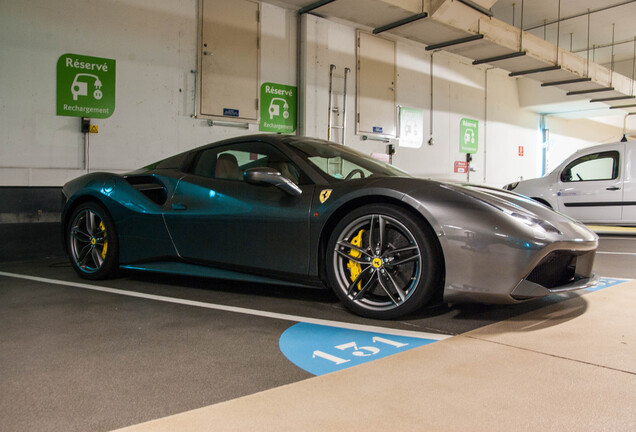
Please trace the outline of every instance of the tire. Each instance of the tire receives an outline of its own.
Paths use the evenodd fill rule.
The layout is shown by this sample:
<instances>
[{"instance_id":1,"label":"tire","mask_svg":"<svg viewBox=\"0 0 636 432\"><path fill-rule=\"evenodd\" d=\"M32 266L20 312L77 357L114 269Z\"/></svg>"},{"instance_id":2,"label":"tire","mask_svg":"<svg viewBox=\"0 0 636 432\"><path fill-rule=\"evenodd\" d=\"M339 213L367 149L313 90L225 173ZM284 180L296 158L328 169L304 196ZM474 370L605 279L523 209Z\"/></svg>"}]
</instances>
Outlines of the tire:
<instances>
[{"instance_id":1,"label":"tire","mask_svg":"<svg viewBox=\"0 0 636 432\"><path fill-rule=\"evenodd\" d=\"M441 286L441 259L435 237L430 227L400 207L386 204L374 204L361 207L351 212L337 224L328 242L325 260L326 272L330 286L346 307L358 315L376 319L390 319L400 317L416 311L429 301Z\"/></svg>"},{"instance_id":2,"label":"tire","mask_svg":"<svg viewBox=\"0 0 636 432\"><path fill-rule=\"evenodd\" d=\"M103 206L95 202L87 202L77 207L73 212L66 225L65 234L67 250L71 263L75 271L83 278L94 280L102 279L114 276L119 266L118 258L119 254L118 238L112 218Z\"/></svg>"}]
</instances>

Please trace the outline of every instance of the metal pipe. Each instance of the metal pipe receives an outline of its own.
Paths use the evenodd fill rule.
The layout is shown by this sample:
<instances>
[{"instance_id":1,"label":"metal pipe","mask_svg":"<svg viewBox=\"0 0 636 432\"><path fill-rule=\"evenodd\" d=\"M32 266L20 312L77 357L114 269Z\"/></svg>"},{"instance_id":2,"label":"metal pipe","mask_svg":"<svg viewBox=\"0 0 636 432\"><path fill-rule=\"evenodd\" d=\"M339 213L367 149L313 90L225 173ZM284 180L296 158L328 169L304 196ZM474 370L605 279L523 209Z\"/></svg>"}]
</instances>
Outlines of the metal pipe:
<instances>
[{"instance_id":1,"label":"metal pipe","mask_svg":"<svg viewBox=\"0 0 636 432\"><path fill-rule=\"evenodd\" d=\"M457 0L461 3L489 17L490 17L494 16L491 10L487 9L476 3L471 0Z\"/></svg>"},{"instance_id":2,"label":"metal pipe","mask_svg":"<svg viewBox=\"0 0 636 432\"><path fill-rule=\"evenodd\" d=\"M316 2L306 6L298 10L298 14L301 15L310 12L315 9L319 8L330 3L334 2L336 0L320 0Z\"/></svg>"},{"instance_id":3,"label":"metal pipe","mask_svg":"<svg viewBox=\"0 0 636 432\"><path fill-rule=\"evenodd\" d=\"M347 78L351 68L345 67L344 72L344 83L343 106L343 115L342 138L342 145L346 145L347 122Z\"/></svg>"},{"instance_id":4,"label":"metal pipe","mask_svg":"<svg viewBox=\"0 0 636 432\"><path fill-rule=\"evenodd\" d=\"M589 77L589 71L590 61L589 57L590 41L590 9L588 8L587 20L588 24L587 35L587 42L586 63L587 63L586 70L586 77Z\"/></svg>"},{"instance_id":5,"label":"metal pipe","mask_svg":"<svg viewBox=\"0 0 636 432\"><path fill-rule=\"evenodd\" d=\"M389 138L378 137L365 135L362 135L361 139L364 141L369 140L373 141L377 141L387 143L391 142Z\"/></svg>"},{"instance_id":6,"label":"metal pipe","mask_svg":"<svg viewBox=\"0 0 636 432\"><path fill-rule=\"evenodd\" d=\"M193 114L189 117L193 118L197 118L198 114L198 69L199 63L201 59L199 48L203 45L202 38L202 32L198 30L197 35L197 49L195 52L195 69L191 69L190 73L194 74L194 105ZM196 17L197 23L199 19L201 11L201 0L197 0L196 11Z\"/></svg>"},{"instance_id":7,"label":"metal pipe","mask_svg":"<svg viewBox=\"0 0 636 432\"><path fill-rule=\"evenodd\" d=\"M545 19L543 24L537 25L524 29L525 31L529 31L537 29L544 26L549 25L555 24L559 21L564 21L581 17L587 14L584 12L570 16L561 19L548 22ZM609 6L604 7L591 11L591 13L596 13L608 10L614 8L624 6L636 2L636 0L630 0L621 3Z\"/></svg>"},{"instance_id":8,"label":"metal pipe","mask_svg":"<svg viewBox=\"0 0 636 432\"><path fill-rule=\"evenodd\" d=\"M215 126L220 126L233 127L238 128L249 129L249 123L229 122L214 120L208 120L207 122L208 126L212 127Z\"/></svg>"},{"instance_id":9,"label":"metal pipe","mask_svg":"<svg viewBox=\"0 0 636 432\"><path fill-rule=\"evenodd\" d=\"M524 0L522 0L521 5L521 16L520 21L521 19L520 26L520 46L519 50L522 51L523 49L523 28L524 8Z\"/></svg>"},{"instance_id":10,"label":"metal pipe","mask_svg":"<svg viewBox=\"0 0 636 432\"><path fill-rule=\"evenodd\" d=\"M558 14L557 31L556 52L556 63L554 64L558 65L559 63L559 55L560 35L560 29L561 9L561 0L558 0Z\"/></svg>"},{"instance_id":11,"label":"metal pipe","mask_svg":"<svg viewBox=\"0 0 636 432\"><path fill-rule=\"evenodd\" d=\"M634 83L636 64L636 35L634 38L634 52L633 59L632 70L631 95L635 94L634 93Z\"/></svg>"},{"instance_id":12,"label":"metal pipe","mask_svg":"<svg viewBox=\"0 0 636 432\"><path fill-rule=\"evenodd\" d=\"M420 20L428 17L428 12L423 12L412 16L380 27L375 28L372 32L374 34L378 34L398 27Z\"/></svg>"},{"instance_id":13,"label":"metal pipe","mask_svg":"<svg viewBox=\"0 0 636 432\"><path fill-rule=\"evenodd\" d=\"M622 44L633 43L633 39L629 39L620 41L613 43L615 44L612 45L617 46ZM598 45L594 44L593 47L596 48L602 49L603 48L611 47L612 46L611 42L606 44L602 44ZM577 53L582 52L585 50L583 49L579 49L581 50L577 50L573 51L573 53Z\"/></svg>"},{"instance_id":14,"label":"metal pipe","mask_svg":"<svg viewBox=\"0 0 636 432\"><path fill-rule=\"evenodd\" d=\"M615 23L613 23L612 26L612 37L611 58L611 65L610 86L611 86L613 82L614 62L614 52L615 32Z\"/></svg>"},{"instance_id":15,"label":"metal pipe","mask_svg":"<svg viewBox=\"0 0 636 432\"><path fill-rule=\"evenodd\" d=\"M612 87L607 87L605 88L598 88L585 90L571 91L566 93L566 96L580 95L584 94L597 93L613 91L616 89Z\"/></svg>"},{"instance_id":16,"label":"metal pipe","mask_svg":"<svg viewBox=\"0 0 636 432\"><path fill-rule=\"evenodd\" d=\"M297 100L296 107L296 135L302 136L301 125L305 123L301 121L301 108L303 105L301 95L305 95L302 91L302 32L303 28L302 23L303 19L302 15L298 13L297 16L297 26L296 33L297 31L296 64L296 76L297 92L296 96Z\"/></svg>"},{"instance_id":17,"label":"metal pipe","mask_svg":"<svg viewBox=\"0 0 636 432\"><path fill-rule=\"evenodd\" d=\"M516 6L516 3L512 3L512 25L514 28L515 24ZM521 27L522 29L522 26Z\"/></svg>"},{"instance_id":18,"label":"metal pipe","mask_svg":"<svg viewBox=\"0 0 636 432\"><path fill-rule=\"evenodd\" d=\"M474 65L478 65L487 63L491 63L499 61L506 60L517 57L524 56L527 54L524 50L519 52L515 52L507 54L497 56L489 58L481 59L474 60L472 63Z\"/></svg>"},{"instance_id":19,"label":"metal pipe","mask_svg":"<svg viewBox=\"0 0 636 432\"><path fill-rule=\"evenodd\" d=\"M198 112L197 114L198 106L198 100L197 96L198 90L197 92L198 75L198 71L193 69L193 70L189 71L194 75L194 106L193 113L190 118L197 118Z\"/></svg>"},{"instance_id":20,"label":"metal pipe","mask_svg":"<svg viewBox=\"0 0 636 432\"><path fill-rule=\"evenodd\" d=\"M90 171L90 157L89 136L90 132L84 132L84 169L88 174Z\"/></svg>"},{"instance_id":21,"label":"metal pipe","mask_svg":"<svg viewBox=\"0 0 636 432\"><path fill-rule=\"evenodd\" d=\"M548 164L549 137L548 118L546 114L540 114L540 126L542 134L542 177L547 172Z\"/></svg>"},{"instance_id":22,"label":"metal pipe","mask_svg":"<svg viewBox=\"0 0 636 432\"><path fill-rule=\"evenodd\" d=\"M336 67L334 64L330 64L329 79L329 89L328 124L328 128L327 141L331 140L332 115L333 103L333 72Z\"/></svg>"},{"instance_id":23,"label":"metal pipe","mask_svg":"<svg viewBox=\"0 0 636 432\"><path fill-rule=\"evenodd\" d=\"M609 97L594 99L590 100L590 103L599 102L610 102L622 100L632 99L636 98L636 96L619 96L617 97ZM624 107L616 106L610 106L609 109L613 109L622 108Z\"/></svg>"},{"instance_id":24,"label":"metal pipe","mask_svg":"<svg viewBox=\"0 0 636 432\"><path fill-rule=\"evenodd\" d=\"M483 175L483 183L487 183L487 142L488 120L488 72L494 69L496 69L493 67L485 69L485 83L484 87L485 91L484 104L484 131L483 156L484 160Z\"/></svg>"},{"instance_id":25,"label":"metal pipe","mask_svg":"<svg viewBox=\"0 0 636 432\"><path fill-rule=\"evenodd\" d=\"M547 28L546 25L547 21L548 20L544 19L543 30L543 39L545 40L547 39L547 35L546 32ZM532 29L528 29L527 31L531 30Z\"/></svg>"},{"instance_id":26,"label":"metal pipe","mask_svg":"<svg viewBox=\"0 0 636 432\"><path fill-rule=\"evenodd\" d=\"M484 38L484 34L478 34L474 35L449 41L429 45L425 47L425 51L432 51L447 47L470 42L477 40L480 40Z\"/></svg>"},{"instance_id":27,"label":"metal pipe","mask_svg":"<svg viewBox=\"0 0 636 432\"><path fill-rule=\"evenodd\" d=\"M435 51L431 53L430 62L430 110L430 135L428 143L429 145L433 145L433 125L434 103L434 82L433 65L434 67L433 58Z\"/></svg>"},{"instance_id":28,"label":"metal pipe","mask_svg":"<svg viewBox=\"0 0 636 432\"><path fill-rule=\"evenodd\" d=\"M631 113L626 114L624 118L623 135L624 136L626 135L627 131L627 119L628 117L636 115L636 112L629 112Z\"/></svg>"},{"instance_id":29,"label":"metal pipe","mask_svg":"<svg viewBox=\"0 0 636 432\"><path fill-rule=\"evenodd\" d=\"M551 66L533 69L521 71L511 72L509 73L509 77L521 76L526 75L545 72L559 70L561 69L561 66L556 65L558 66Z\"/></svg>"},{"instance_id":30,"label":"metal pipe","mask_svg":"<svg viewBox=\"0 0 636 432\"><path fill-rule=\"evenodd\" d=\"M620 109L635 108L636 106L636 104L629 104L627 105L610 106L609 108L610 110L613 109Z\"/></svg>"},{"instance_id":31,"label":"metal pipe","mask_svg":"<svg viewBox=\"0 0 636 432\"><path fill-rule=\"evenodd\" d=\"M584 78L578 78L566 80L547 82L542 83L541 85L542 87L546 87L564 85L572 84L576 83L587 82L591 81L591 78L587 77L582 77Z\"/></svg>"}]
</instances>

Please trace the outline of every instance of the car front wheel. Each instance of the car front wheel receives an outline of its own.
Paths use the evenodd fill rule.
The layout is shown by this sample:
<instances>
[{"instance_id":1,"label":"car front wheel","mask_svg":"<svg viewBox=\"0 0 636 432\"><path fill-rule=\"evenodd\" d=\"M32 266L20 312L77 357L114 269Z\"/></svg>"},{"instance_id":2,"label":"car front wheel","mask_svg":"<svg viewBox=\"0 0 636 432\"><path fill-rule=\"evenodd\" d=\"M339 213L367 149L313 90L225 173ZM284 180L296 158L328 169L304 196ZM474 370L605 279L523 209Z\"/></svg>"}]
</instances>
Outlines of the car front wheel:
<instances>
[{"instance_id":1,"label":"car front wheel","mask_svg":"<svg viewBox=\"0 0 636 432\"><path fill-rule=\"evenodd\" d=\"M379 319L397 318L417 310L430 300L440 286L441 281L440 256L432 230L422 221L399 207L386 204L373 204L356 209L341 220L334 229L327 246L326 272L331 287L347 308L362 316Z\"/></svg>"},{"instance_id":2,"label":"car front wheel","mask_svg":"<svg viewBox=\"0 0 636 432\"><path fill-rule=\"evenodd\" d=\"M79 206L73 212L65 229L67 250L73 267L81 277L94 280L112 276L118 267L118 239L112 219L102 205L92 202L88 202Z\"/></svg>"}]
</instances>

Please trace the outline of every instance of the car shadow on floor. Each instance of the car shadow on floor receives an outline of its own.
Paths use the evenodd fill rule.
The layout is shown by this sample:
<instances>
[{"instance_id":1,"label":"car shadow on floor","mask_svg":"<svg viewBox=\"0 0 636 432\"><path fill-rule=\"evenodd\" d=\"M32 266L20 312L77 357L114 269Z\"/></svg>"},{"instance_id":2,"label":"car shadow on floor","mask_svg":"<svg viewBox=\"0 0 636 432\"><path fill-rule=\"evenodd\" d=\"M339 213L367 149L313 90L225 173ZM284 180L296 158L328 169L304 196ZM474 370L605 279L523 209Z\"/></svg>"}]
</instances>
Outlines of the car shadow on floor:
<instances>
[{"instance_id":1,"label":"car shadow on floor","mask_svg":"<svg viewBox=\"0 0 636 432\"><path fill-rule=\"evenodd\" d=\"M215 302L250 308L263 308L287 313L292 309L297 313L329 319L343 320L357 323L409 328L416 331L431 331L446 334L459 334L497 322L518 317L529 312L535 311L567 300L578 299L579 306L572 318L584 312L587 304L580 294L568 293L550 296L517 304L499 305L477 304L450 304L444 303L425 307L414 313L400 319L387 321L366 319L355 315L345 309L331 290L224 280L200 277L129 271L121 275L133 284L136 291L145 291L160 295L177 296L197 301ZM554 323L564 321L562 317Z\"/></svg>"},{"instance_id":2,"label":"car shadow on floor","mask_svg":"<svg viewBox=\"0 0 636 432\"><path fill-rule=\"evenodd\" d=\"M337 303L338 299L331 290L315 288L237 281L192 276L146 272L127 270L122 272L121 276L131 280L159 285L165 285L179 290L183 289L211 291L233 295L302 300L313 302Z\"/></svg>"},{"instance_id":3,"label":"car shadow on floor","mask_svg":"<svg viewBox=\"0 0 636 432\"><path fill-rule=\"evenodd\" d=\"M547 315L545 319L539 319L543 326L555 325L566 320L572 319L584 313L587 308L587 303L580 293L564 293L516 304L486 304L476 303L452 304L444 303L424 308L399 320L415 330L416 329L437 332L446 334L457 335L498 322L510 319L517 319L527 313L547 308L552 305L558 304L568 300L572 300L563 308L568 310L554 319Z\"/></svg>"},{"instance_id":4,"label":"car shadow on floor","mask_svg":"<svg viewBox=\"0 0 636 432\"><path fill-rule=\"evenodd\" d=\"M201 277L126 270L122 270L117 277L108 281L100 281L96 284L115 287L119 289L231 306L266 310L274 312L362 324L390 327L454 335L464 333L497 322L518 317L529 312L535 311L568 300L578 298L579 305L574 312L570 312L557 319L546 319L544 325L551 325L580 315L586 310L587 304L579 293L568 293L550 296L517 304L501 305L475 304L450 304L444 303L425 307L414 313L399 319L386 321L369 319L357 316L346 310L331 290L227 280ZM66 271L69 264L64 261L57 261L47 266Z\"/></svg>"}]
</instances>

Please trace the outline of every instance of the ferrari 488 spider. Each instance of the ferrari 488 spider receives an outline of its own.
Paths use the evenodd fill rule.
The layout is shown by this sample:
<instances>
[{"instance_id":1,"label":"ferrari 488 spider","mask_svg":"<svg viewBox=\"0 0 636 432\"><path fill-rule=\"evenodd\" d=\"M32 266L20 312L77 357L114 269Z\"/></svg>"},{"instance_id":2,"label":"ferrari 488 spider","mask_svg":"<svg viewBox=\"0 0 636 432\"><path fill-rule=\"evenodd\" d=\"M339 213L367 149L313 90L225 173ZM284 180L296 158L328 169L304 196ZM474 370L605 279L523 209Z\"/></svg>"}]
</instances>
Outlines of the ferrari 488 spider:
<instances>
[{"instance_id":1,"label":"ferrari 488 spider","mask_svg":"<svg viewBox=\"0 0 636 432\"><path fill-rule=\"evenodd\" d=\"M417 310L427 303L470 301L496 303L512 303L594 285L599 277L591 271L599 238L582 225L527 198L507 191L468 185L457 185L415 178L395 168L344 146L316 139L276 135L254 135L226 140L179 154L127 174L91 173L69 182L62 188L66 201L63 213L64 242L73 267L83 278L98 279L111 276L120 268L302 286L330 287L351 311L372 318L395 318Z\"/></svg>"}]
</instances>

